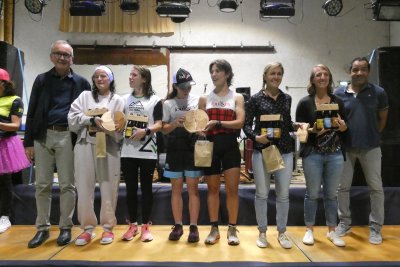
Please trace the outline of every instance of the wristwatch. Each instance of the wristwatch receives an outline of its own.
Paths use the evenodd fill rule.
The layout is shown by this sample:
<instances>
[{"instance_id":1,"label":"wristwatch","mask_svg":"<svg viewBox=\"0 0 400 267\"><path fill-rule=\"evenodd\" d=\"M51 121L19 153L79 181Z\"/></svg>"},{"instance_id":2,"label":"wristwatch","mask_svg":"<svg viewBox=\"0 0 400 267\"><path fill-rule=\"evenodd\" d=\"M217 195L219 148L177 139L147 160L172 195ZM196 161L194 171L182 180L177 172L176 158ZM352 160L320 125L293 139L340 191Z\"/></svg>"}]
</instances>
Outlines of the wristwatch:
<instances>
[{"instance_id":1,"label":"wristwatch","mask_svg":"<svg viewBox=\"0 0 400 267\"><path fill-rule=\"evenodd\" d=\"M147 136L151 134L151 130L148 128L146 128L145 131Z\"/></svg>"},{"instance_id":2,"label":"wristwatch","mask_svg":"<svg viewBox=\"0 0 400 267\"><path fill-rule=\"evenodd\" d=\"M90 122L92 126L96 126L95 119L95 117L91 117L90 120Z\"/></svg>"}]
</instances>

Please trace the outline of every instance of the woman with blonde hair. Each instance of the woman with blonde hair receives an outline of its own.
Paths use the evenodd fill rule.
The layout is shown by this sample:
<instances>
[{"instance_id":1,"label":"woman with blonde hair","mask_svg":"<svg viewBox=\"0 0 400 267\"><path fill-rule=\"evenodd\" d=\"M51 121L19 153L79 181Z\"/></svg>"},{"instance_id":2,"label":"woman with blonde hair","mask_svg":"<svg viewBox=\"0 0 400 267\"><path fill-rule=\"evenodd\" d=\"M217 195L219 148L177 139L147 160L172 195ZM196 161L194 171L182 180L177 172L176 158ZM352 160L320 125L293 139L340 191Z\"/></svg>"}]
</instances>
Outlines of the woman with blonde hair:
<instances>
[{"instance_id":1,"label":"woman with blonde hair","mask_svg":"<svg viewBox=\"0 0 400 267\"><path fill-rule=\"evenodd\" d=\"M292 244L286 233L286 227L288 218L289 204L289 187L292 176L293 164L294 141L291 137L290 134L297 125L292 122L290 113L292 100L290 95L286 94L279 88L284 74L284 68L280 62L273 62L268 64L264 69L263 76L263 85L261 90L251 97L246 107L246 116L245 125L243 129L246 134L253 142L253 151L252 162L255 185L256 185L255 204L256 216L259 232L259 236L256 241L257 247L264 248L268 246L266 234L267 228L267 210L271 179L273 173L275 178L276 204L276 221L278 233L278 241L283 248L290 249ZM272 144L276 145L282 156L284 163L284 168L271 173L267 171L266 166L263 160L262 150ZM277 125L280 130L279 138L272 139L265 133L261 131L262 126L261 119L261 115L270 115L272 114L279 115L281 118Z\"/></svg>"},{"instance_id":2,"label":"woman with blonde hair","mask_svg":"<svg viewBox=\"0 0 400 267\"><path fill-rule=\"evenodd\" d=\"M312 126L308 129L309 135L307 142L301 145L300 151L306 182L306 192L304 202L304 216L306 227L306 232L303 239L303 243L307 245L314 245L314 240L313 227L315 223L315 218L318 205L319 192L323 187L323 197L325 212L326 223L328 227L327 237L335 246L345 246L345 242L336 234L335 229L337 225L337 190L343 168L345 156L343 134L347 129L345 121L346 117L343 103L332 91L333 80L331 72L327 66L320 64L313 67L310 75L309 84L307 88L309 95L301 99L298 104L296 111L296 120L310 124ZM317 116L317 108L323 104L338 104L338 110L332 110L324 111L327 115L322 128L318 126L316 122Z\"/></svg>"}]
</instances>

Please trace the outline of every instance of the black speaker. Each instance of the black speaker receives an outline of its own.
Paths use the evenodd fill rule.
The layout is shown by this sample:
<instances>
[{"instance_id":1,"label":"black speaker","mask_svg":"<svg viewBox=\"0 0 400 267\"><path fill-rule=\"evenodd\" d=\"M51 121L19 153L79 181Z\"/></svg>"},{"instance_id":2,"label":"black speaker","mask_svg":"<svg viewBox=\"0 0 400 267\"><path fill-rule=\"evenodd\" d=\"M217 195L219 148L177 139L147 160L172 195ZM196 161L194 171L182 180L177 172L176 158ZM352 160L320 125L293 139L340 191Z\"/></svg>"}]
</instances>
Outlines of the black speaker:
<instances>
[{"instance_id":1,"label":"black speaker","mask_svg":"<svg viewBox=\"0 0 400 267\"><path fill-rule=\"evenodd\" d=\"M18 96L22 98L23 86L23 76L21 64L24 66L24 55L22 51L20 51L15 47L5 42L0 41L0 67L8 71L11 79L14 83L16 87L16 91Z\"/></svg>"},{"instance_id":2,"label":"black speaker","mask_svg":"<svg viewBox=\"0 0 400 267\"><path fill-rule=\"evenodd\" d=\"M244 97L245 102L246 102L250 99L251 93L251 88L249 87L238 87L237 89L236 87L236 92L242 94Z\"/></svg>"},{"instance_id":3,"label":"black speaker","mask_svg":"<svg viewBox=\"0 0 400 267\"><path fill-rule=\"evenodd\" d=\"M374 50L370 55L370 60L371 68L369 81L384 88L388 96L389 102L389 113L386 127L382 135L382 142L386 144L400 144L400 67L400 47L383 47Z\"/></svg>"},{"instance_id":4,"label":"black speaker","mask_svg":"<svg viewBox=\"0 0 400 267\"><path fill-rule=\"evenodd\" d=\"M371 67L369 81L384 88L388 96L389 106L389 110L387 123L382 135L382 142L381 146L382 152L382 178L384 186L400 186L400 178L398 178L400 151L400 69L400 47L382 47L374 50L369 56Z\"/></svg>"}]
</instances>

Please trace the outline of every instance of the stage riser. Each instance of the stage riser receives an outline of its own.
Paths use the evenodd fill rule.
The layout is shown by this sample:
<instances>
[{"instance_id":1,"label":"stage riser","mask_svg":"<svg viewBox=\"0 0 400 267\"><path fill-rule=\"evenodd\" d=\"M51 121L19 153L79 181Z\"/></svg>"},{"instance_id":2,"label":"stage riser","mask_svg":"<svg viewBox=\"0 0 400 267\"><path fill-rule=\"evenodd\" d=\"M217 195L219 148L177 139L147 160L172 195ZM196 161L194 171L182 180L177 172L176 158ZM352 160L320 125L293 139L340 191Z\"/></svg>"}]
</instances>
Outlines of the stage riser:
<instances>
[{"instance_id":1,"label":"stage riser","mask_svg":"<svg viewBox=\"0 0 400 267\"><path fill-rule=\"evenodd\" d=\"M15 185L14 210L13 223L19 225L28 225L35 224L36 213L35 198L35 191L34 186L30 185ZM173 224L173 220L170 202L171 192L171 187L167 185L154 184L153 188L154 196L154 203L152 215L152 219L153 224L162 225L168 225ZM352 220L354 225L367 225L370 209L368 187L353 187L351 192ZM254 206L254 196L255 190L254 186L241 186L239 190L239 208L238 225L257 225L256 220ZM385 224L392 225L400 225L400 187L385 187ZM290 208L288 222L288 226L299 226L304 225L304 221L303 217L304 209L303 205L305 188L290 188ZM126 193L125 186L121 184L120 188L116 213L118 224L125 224L127 216L126 199ZM207 205L207 190L206 185L202 184L199 189L201 202L201 206L199 220L199 225L204 225L209 224ZM57 225L59 216L59 191L58 186L54 186L53 191L51 219L51 223ZM276 225L275 192L272 188L268 202L268 225ZM220 217L221 224L227 224L227 214L224 188L221 189ZM320 198L316 221L316 225L325 225L325 219L322 200ZM183 223L189 224L188 203L188 198L186 190L183 195L184 201L184 206ZM96 188L95 201L95 209L97 214L99 214L100 202L100 195L99 188ZM75 212L74 219L74 224L79 224ZM140 200L140 190L139 192L139 202Z\"/></svg>"}]
</instances>

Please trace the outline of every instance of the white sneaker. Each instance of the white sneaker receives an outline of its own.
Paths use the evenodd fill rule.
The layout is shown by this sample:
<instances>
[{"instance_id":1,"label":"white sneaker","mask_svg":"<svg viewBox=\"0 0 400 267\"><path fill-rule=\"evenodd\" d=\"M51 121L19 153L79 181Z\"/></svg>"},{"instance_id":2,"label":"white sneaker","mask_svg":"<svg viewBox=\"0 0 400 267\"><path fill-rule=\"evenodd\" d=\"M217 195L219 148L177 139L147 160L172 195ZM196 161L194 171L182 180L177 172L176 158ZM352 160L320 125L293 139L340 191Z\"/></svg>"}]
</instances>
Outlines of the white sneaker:
<instances>
[{"instance_id":1,"label":"white sneaker","mask_svg":"<svg viewBox=\"0 0 400 267\"><path fill-rule=\"evenodd\" d=\"M302 241L305 245L314 245L314 241L313 230L309 228L308 227Z\"/></svg>"},{"instance_id":2,"label":"white sneaker","mask_svg":"<svg viewBox=\"0 0 400 267\"><path fill-rule=\"evenodd\" d=\"M265 248L269 245L268 244L266 236L266 233L264 232L260 232L259 236L256 241L257 246L260 248Z\"/></svg>"},{"instance_id":3,"label":"white sneaker","mask_svg":"<svg viewBox=\"0 0 400 267\"><path fill-rule=\"evenodd\" d=\"M238 230L237 230L236 226L230 226L229 225L227 234L228 244L231 245L239 245L240 243L240 241L237 235Z\"/></svg>"},{"instance_id":4,"label":"white sneaker","mask_svg":"<svg viewBox=\"0 0 400 267\"><path fill-rule=\"evenodd\" d=\"M283 248L288 249L292 248L292 244L291 242L285 233L279 233L278 240L280 244Z\"/></svg>"},{"instance_id":5,"label":"white sneaker","mask_svg":"<svg viewBox=\"0 0 400 267\"><path fill-rule=\"evenodd\" d=\"M327 233L327 238L335 245L339 247L344 247L345 245L345 241L340 238L338 234L334 231L331 231Z\"/></svg>"},{"instance_id":6,"label":"white sneaker","mask_svg":"<svg viewBox=\"0 0 400 267\"><path fill-rule=\"evenodd\" d=\"M214 244L220 239L219 229L217 227L213 226L212 226L209 234L205 240L205 244L213 245Z\"/></svg>"},{"instance_id":7,"label":"white sneaker","mask_svg":"<svg viewBox=\"0 0 400 267\"><path fill-rule=\"evenodd\" d=\"M11 223L8 216L2 216L0 219L0 233L3 233L11 227Z\"/></svg>"}]
</instances>

